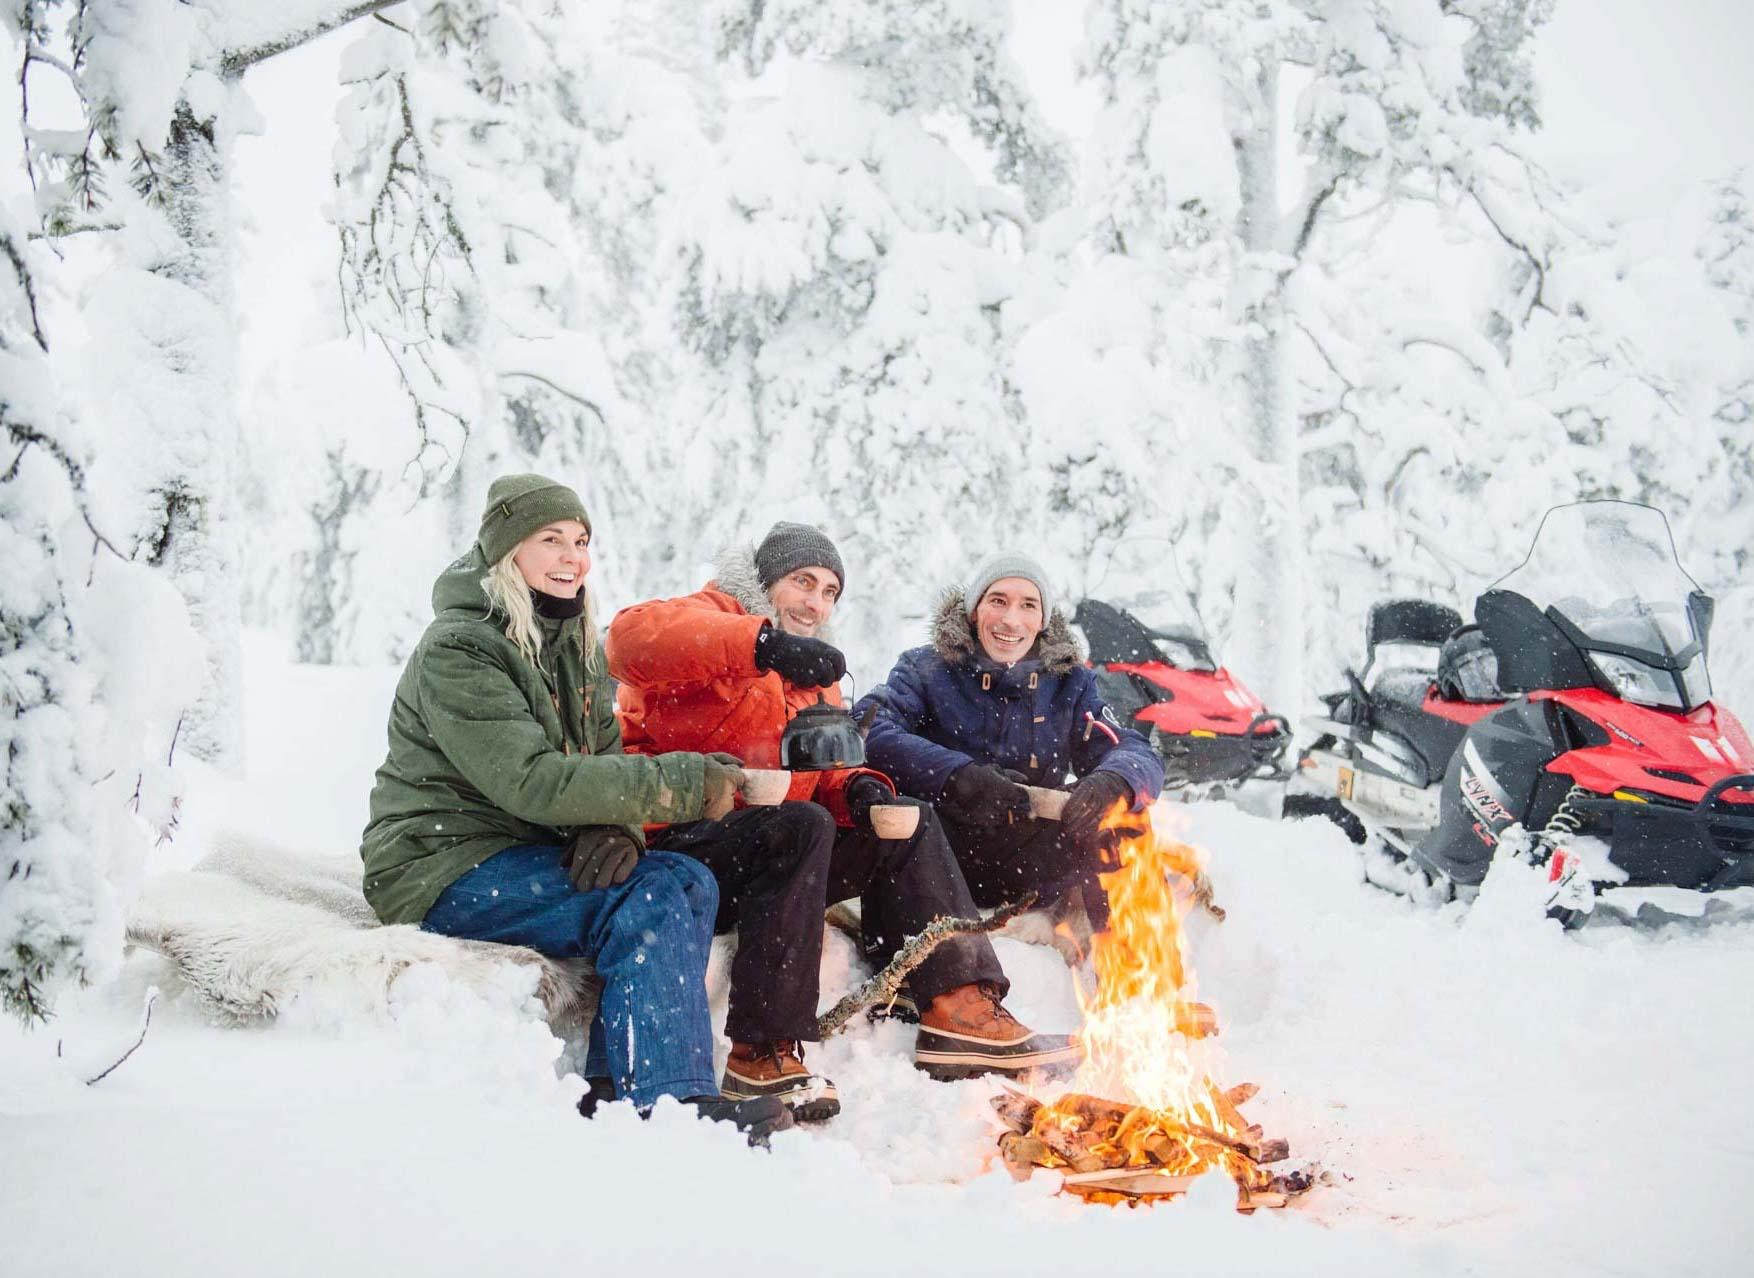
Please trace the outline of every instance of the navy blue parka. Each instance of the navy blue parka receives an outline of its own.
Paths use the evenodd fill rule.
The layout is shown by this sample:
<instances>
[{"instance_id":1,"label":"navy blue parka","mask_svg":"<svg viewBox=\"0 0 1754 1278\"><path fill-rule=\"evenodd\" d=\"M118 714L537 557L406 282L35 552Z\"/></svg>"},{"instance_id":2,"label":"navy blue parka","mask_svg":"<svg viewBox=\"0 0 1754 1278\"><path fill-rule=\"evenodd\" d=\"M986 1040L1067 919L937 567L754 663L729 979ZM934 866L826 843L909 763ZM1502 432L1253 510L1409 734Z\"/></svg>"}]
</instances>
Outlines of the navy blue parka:
<instances>
[{"instance_id":1,"label":"navy blue parka","mask_svg":"<svg viewBox=\"0 0 1754 1278\"><path fill-rule=\"evenodd\" d=\"M875 705L866 745L867 763L891 777L901 793L937 803L952 773L971 762L1019 771L1034 785L1062 787L1069 770L1080 779L1094 771L1113 771L1131 786L1137 809L1159 796L1164 778L1163 763L1140 733L1120 724L1101 696L1063 615L1055 608L1029 657L1008 667L987 657L978 644L958 590L946 592L934 618L932 644L903 652L886 680L859 701L854 714L861 719Z\"/></svg>"}]
</instances>

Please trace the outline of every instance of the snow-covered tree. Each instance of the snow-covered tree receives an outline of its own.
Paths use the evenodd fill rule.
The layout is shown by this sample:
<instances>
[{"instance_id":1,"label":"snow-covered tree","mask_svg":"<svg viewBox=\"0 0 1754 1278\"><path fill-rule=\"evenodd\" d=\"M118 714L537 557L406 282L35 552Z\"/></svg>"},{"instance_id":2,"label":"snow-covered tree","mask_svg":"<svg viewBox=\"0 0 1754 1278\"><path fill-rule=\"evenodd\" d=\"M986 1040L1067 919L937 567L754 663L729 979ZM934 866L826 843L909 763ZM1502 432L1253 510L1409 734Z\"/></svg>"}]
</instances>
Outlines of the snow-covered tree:
<instances>
[{"instance_id":1,"label":"snow-covered tree","mask_svg":"<svg viewBox=\"0 0 1754 1278\"><path fill-rule=\"evenodd\" d=\"M681 439L673 470L687 505L702 512L700 548L757 537L780 515L817 521L837 537L855 580L841 636L875 666L918 631L897 615L923 612L932 584L963 571L970 556L1009 534L1013 496L1028 465L1021 419L1001 373L999 308L1018 285L1015 257L1034 217L1064 195L1062 151L1033 113L1004 52L1009 7L979 2L837 6L730 3L721 9L723 99L715 145L686 194L676 247L678 329L700 366L675 405Z\"/></svg>"},{"instance_id":2,"label":"snow-covered tree","mask_svg":"<svg viewBox=\"0 0 1754 1278\"><path fill-rule=\"evenodd\" d=\"M1090 259L1049 324L1132 297L1182 312L1168 325L1135 324L1109 337L1097 360L1062 359L1061 404L1091 403L1136 456L1157 462L1155 481L1113 476L1114 449L1064 453L1065 491L1125 492L1128 523L1176 537L1202 617L1249 679L1290 705L1305 692L1304 663L1331 679L1371 598L1397 590L1460 599L1533 527L1528 492L1545 480L1555 501L1597 488L1564 423L1563 384L1575 390L1590 368L1612 368L1633 401L1663 381L1605 315L1580 300L1588 263L1613 246L1519 150L1517 131L1539 124L1529 49L1549 5L1521 0L1345 0L1341 3L1096 0L1089 11L1085 60L1104 100L1082 175L1087 237L1065 260ZM1625 431L1648 429L1652 400L1621 404ZM1281 155L1295 154L1302 177L1295 191L1280 191ZM1020 366L1043 344L1026 336L1018 346ZM1494 476L1515 470L1515 497ZM1119 376L1126 389L1095 392Z\"/></svg>"},{"instance_id":3,"label":"snow-covered tree","mask_svg":"<svg viewBox=\"0 0 1754 1278\"><path fill-rule=\"evenodd\" d=\"M175 826L176 788L169 771L179 749L234 763L241 719L237 673L237 575L229 517L234 439L226 153L232 129L249 116L234 83L252 64L387 4L300 1L264 15L256 5L141 0L15 0L0 11L19 72L18 131L8 132L0 165L0 239L7 257L0 311L0 410L9 450L0 478L0 694L9 760L0 789L0 1001L29 1018L48 1014L56 987L100 973L119 958L124 904L151 837Z\"/></svg>"},{"instance_id":4,"label":"snow-covered tree","mask_svg":"<svg viewBox=\"0 0 1754 1278\"><path fill-rule=\"evenodd\" d=\"M540 468L573 478L601 524L640 501L636 477L622 459L643 453L640 411L621 397L624 380L640 365L637 309L612 306L634 294L628 273L650 269L648 245L637 269L630 262L640 228L601 212L619 190L604 182L605 167L627 168L614 134L628 127L627 111L604 99L604 79L624 91L633 71L604 56L597 30L604 15L540 3L483 4L468 0L421 0L408 6L406 21L363 33L345 55L334 216L340 239L344 306L353 337L383 351L401 387L413 429L406 468L350 450L351 462L336 461L310 516L320 555L340 507L376 488L376 498L351 510L356 523L369 524L387 507L437 493L445 518L423 526L450 545L468 542L488 481L501 471ZM326 617L350 614L348 581L319 570L308 575L300 644L307 653L354 652L359 626L344 620L340 636L325 638ZM652 137L659 121L639 121Z\"/></svg>"},{"instance_id":5,"label":"snow-covered tree","mask_svg":"<svg viewBox=\"0 0 1754 1278\"><path fill-rule=\"evenodd\" d=\"M6 9L7 24L21 41L20 116L26 163L46 234L101 236L114 264L94 288L90 308L102 340L94 347L89 407L112 421L127 450L109 469L128 494L127 552L157 566L177 584L205 646L209 671L185 729L185 746L197 755L236 765L240 749L239 567L234 550L237 433L228 165L234 132L256 122L238 83L251 67L350 22L393 6L396 0L299 0L266 8L243 0L14 0ZM37 105L49 87L74 100L71 116L44 124Z\"/></svg>"},{"instance_id":6,"label":"snow-covered tree","mask_svg":"<svg viewBox=\"0 0 1754 1278\"><path fill-rule=\"evenodd\" d=\"M123 549L131 513L102 482L105 422L83 417L66 386L82 369L52 338L55 314L70 309L54 279L55 259L24 215L31 207L16 134L0 147L0 421L6 451L0 459L0 729L6 763L0 774L0 1006L29 1020L48 1016L58 987L99 977L120 959L123 906L153 832L174 827L178 792L170 769L180 717L199 685L199 648L175 591Z\"/></svg>"}]
</instances>

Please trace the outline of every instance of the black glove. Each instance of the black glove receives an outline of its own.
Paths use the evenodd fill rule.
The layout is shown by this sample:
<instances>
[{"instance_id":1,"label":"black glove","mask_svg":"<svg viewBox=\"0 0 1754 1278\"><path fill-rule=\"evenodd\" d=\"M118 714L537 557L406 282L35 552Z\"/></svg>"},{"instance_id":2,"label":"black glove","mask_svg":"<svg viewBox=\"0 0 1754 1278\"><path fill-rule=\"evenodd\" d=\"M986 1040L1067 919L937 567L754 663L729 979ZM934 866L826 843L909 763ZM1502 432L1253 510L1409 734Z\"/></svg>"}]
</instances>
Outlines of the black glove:
<instances>
[{"instance_id":1,"label":"black glove","mask_svg":"<svg viewBox=\"0 0 1754 1278\"><path fill-rule=\"evenodd\" d=\"M1101 823L1117 800L1124 801L1130 809L1134 796L1131 786L1118 774L1108 771L1097 771L1088 775L1073 788L1060 818L1061 841L1069 847L1110 849L1119 838L1136 837L1147 828L1142 814L1128 812L1122 819L1122 825L1109 831L1102 831Z\"/></svg>"},{"instance_id":2,"label":"black glove","mask_svg":"<svg viewBox=\"0 0 1754 1278\"><path fill-rule=\"evenodd\" d=\"M959 768L945 785L940 804L949 818L961 824L985 826L1001 825L1030 817L1030 797L1022 785L1010 778L1020 776L990 766L970 763Z\"/></svg>"},{"instance_id":3,"label":"black glove","mask_svg":"<svg viewBox=\"0 0 1754 1278\"><path fill-rule=\"evenodd\" d=\"M826 687L837 683L844 677L847 667L844 655L834 646L817 639L792 635L772 625L766 625L757 635L754 648L754 664L760 669L777 673L786 681L798 687Z\"/></svg>"},{"instance_id":4,"label":"black glove","mask_svg":"<svg viewBox=\"0 0 1754 1278\"><path fill-rule=\"evenodd\" d=\"M868 774L861 774L848 783L843 792L849 815L857 828L869 830L869 810L874 805L898 801L887 785L876 777Z\"/></svg>"},{"instance_id":5,"label":"black glove","mask_svg":"<svg viewBox=\"0 0 1754 1278\"><path fill-rule=\"evenodd\" d=\"M626 829L609 826L593 826L580 829L562 862L576 891L585 892L622 883L629 877L641 853L640 845Z\"/></svg>"}]
</instances>

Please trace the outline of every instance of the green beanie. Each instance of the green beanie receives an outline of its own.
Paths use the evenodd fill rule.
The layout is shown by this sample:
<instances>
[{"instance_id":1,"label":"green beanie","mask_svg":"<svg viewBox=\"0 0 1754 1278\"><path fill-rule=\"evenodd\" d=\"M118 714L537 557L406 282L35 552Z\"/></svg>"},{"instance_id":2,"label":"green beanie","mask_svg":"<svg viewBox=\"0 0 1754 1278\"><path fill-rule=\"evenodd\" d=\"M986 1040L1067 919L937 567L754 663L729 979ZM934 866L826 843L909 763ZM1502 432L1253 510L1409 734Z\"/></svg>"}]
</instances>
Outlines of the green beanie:
<instances>
[{"instance_id":1,"label":"green beanie","mask_svg":"<svg viewBox=\"0 0 1754 1278\"><path fill-rule=\"evenodd\" d=\"M513 474L499 477L491 484L478 535L478 541L489 565L496 565L525 539L542 528L557 521L571 519L584 524L589 534L590 520L580 499L573 489L538 474Z\"/></svg>"}]
</instances>

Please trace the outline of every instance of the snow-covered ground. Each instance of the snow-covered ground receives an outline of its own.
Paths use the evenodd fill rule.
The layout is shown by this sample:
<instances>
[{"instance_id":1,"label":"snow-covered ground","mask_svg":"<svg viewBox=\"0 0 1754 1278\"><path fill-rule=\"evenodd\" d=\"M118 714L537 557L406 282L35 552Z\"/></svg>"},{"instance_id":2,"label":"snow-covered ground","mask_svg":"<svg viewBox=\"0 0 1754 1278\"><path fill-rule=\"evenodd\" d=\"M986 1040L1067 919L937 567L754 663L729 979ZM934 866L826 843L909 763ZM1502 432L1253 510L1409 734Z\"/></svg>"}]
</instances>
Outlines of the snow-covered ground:
<instances>
[{"instance_id":1,"label":"snow-covered ground","mask_svg":"<svg viewBox=\"0 0 1754 1278\"><path fill-rule=\"evenodd\" d=\"M1287 1211L1235 1216L1227 1182L1157 1210L1110 1210L1052 1196L1053 1176L1016 1186L995 1162L985 1083L932 1084L911 1069L907 1028L858 1026L811 1056L840 1083L846 1111L830 1125L781 1135L765 1153L670 1106L643 1124L623 1105L586 1124L571 1109L581 1084L553 1067L562 1047L519 994L487 998L417 968L399 982L388 1016L368 1017L313 993L273 1025L244 1030L211 1025L156 957L134 954L115 983L66 1001L56 1021L32 1033L0 1029L0 1206L6 1275L588 1272L699 1273L754 1264L799 1273L1163 1272L1220 1265L1232 1273L1745 1273L1754 1231L1743 1200L1754 1173L1754 1095L1744 1077L1754 1046L1754 925L1656 933L1594 928L1573 937L1485 901L1472 913L1422 911L1358 883L1350 846L1322 823L1276 824L1215 804L1191 810L1192 837L1207 847L1227 922L1193 924L1201 992L1224 1022L1225 1081L1262 1084L1249 1113L1329 1171L1329 1181ZM295 667L264 638L250 648L251 773L239 784L198 775L180 832L154 869L186 866L222 828L352 856L395 671ZM1044 1029L1069 1030L1078 1019L1067 972L1053 951L1001 940L1017 1011ZM164 987L145 1045L101 1084L83 1084L134 1040L146 988ZM825 961L825 999L839 996L854 974L848 946L834 942ZM722 964L711 975L723 1015Z\"/></svg>"}]
</instances>

